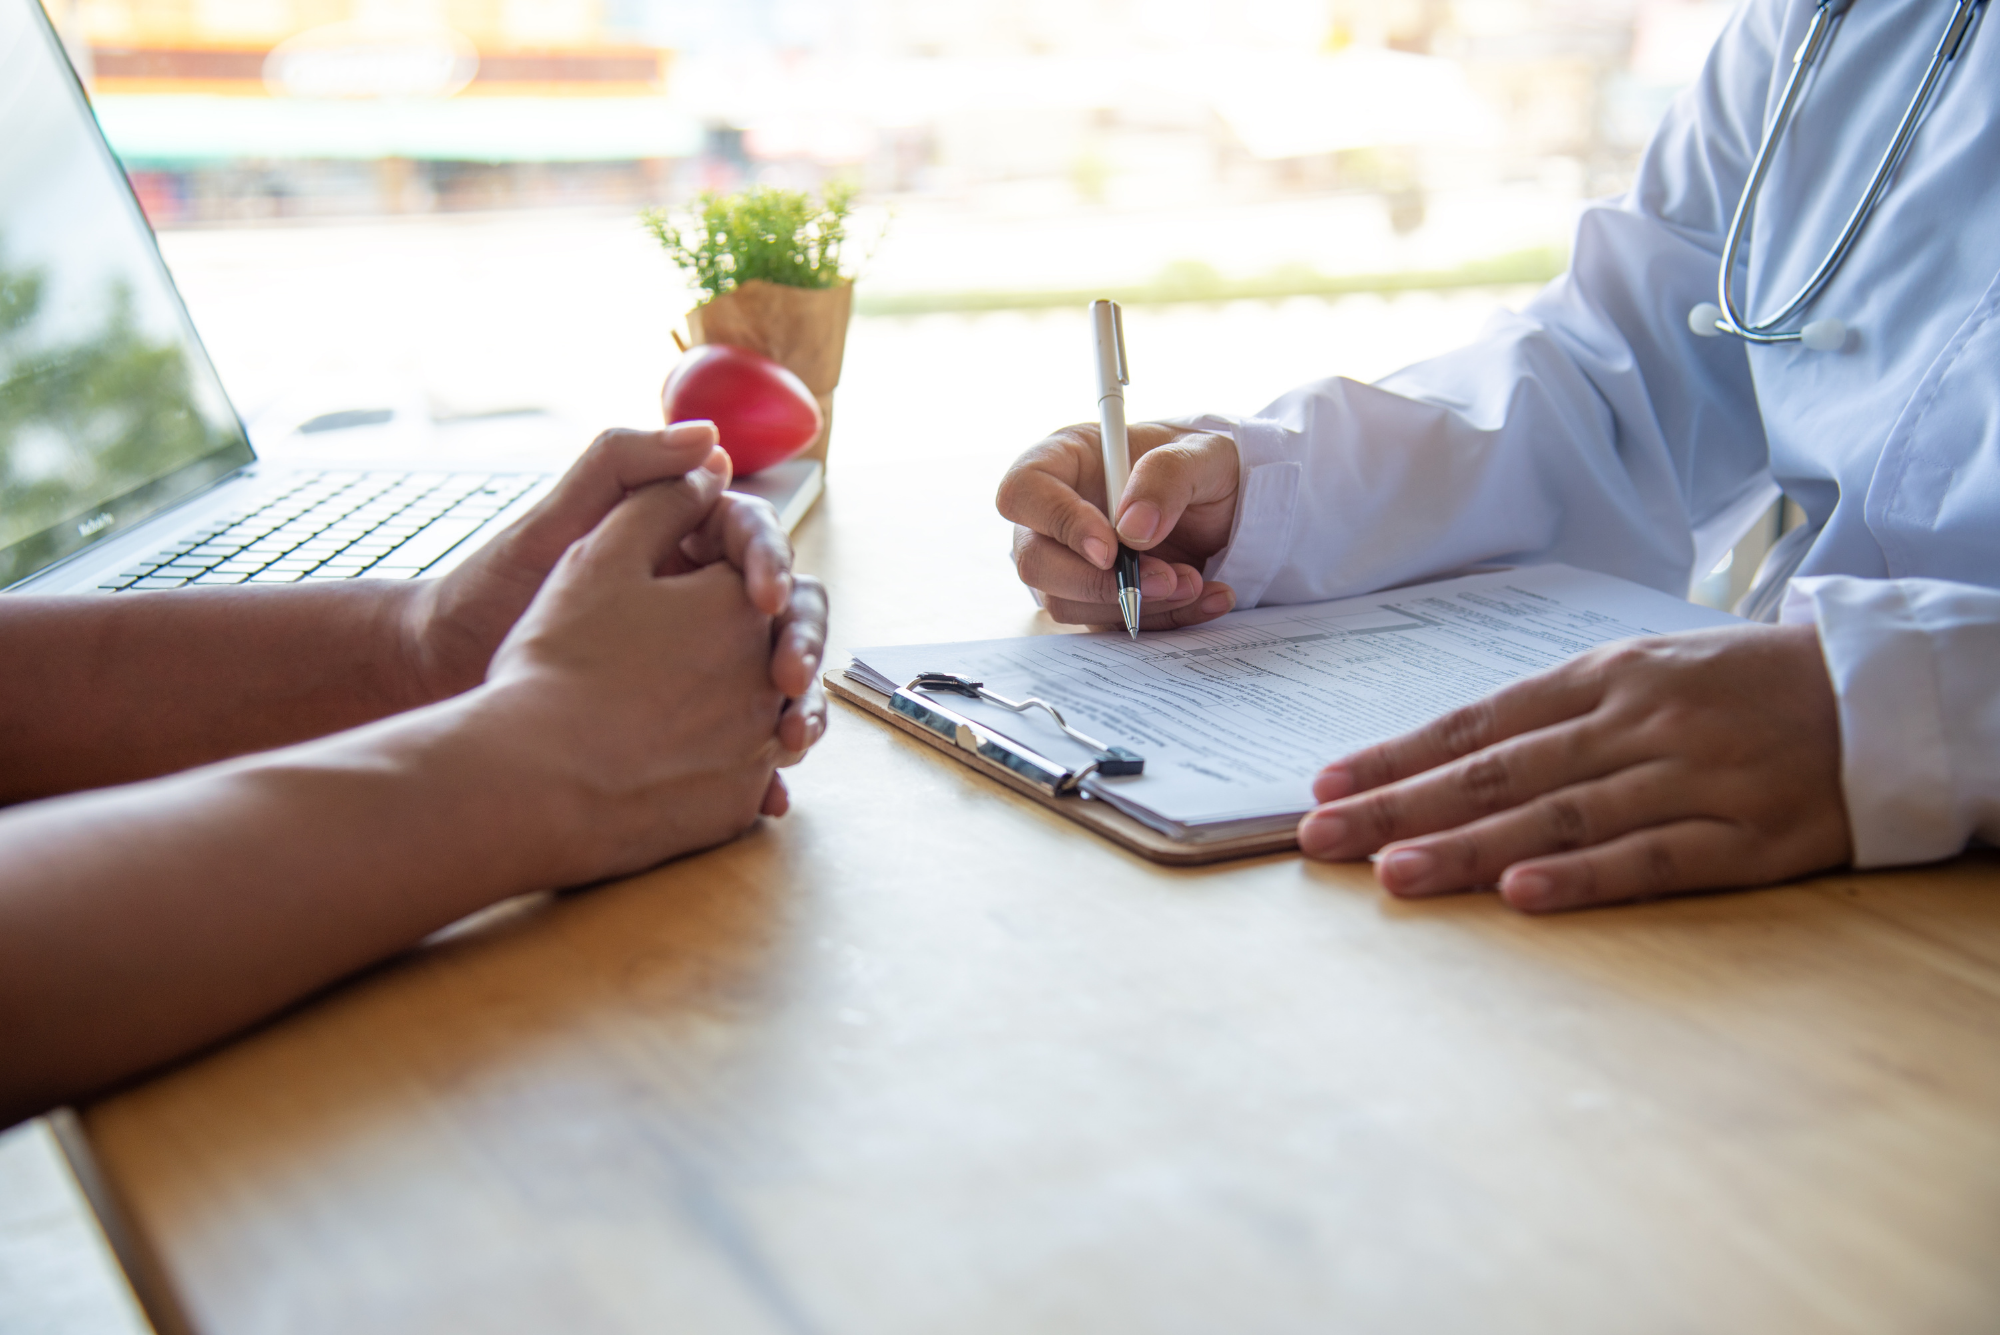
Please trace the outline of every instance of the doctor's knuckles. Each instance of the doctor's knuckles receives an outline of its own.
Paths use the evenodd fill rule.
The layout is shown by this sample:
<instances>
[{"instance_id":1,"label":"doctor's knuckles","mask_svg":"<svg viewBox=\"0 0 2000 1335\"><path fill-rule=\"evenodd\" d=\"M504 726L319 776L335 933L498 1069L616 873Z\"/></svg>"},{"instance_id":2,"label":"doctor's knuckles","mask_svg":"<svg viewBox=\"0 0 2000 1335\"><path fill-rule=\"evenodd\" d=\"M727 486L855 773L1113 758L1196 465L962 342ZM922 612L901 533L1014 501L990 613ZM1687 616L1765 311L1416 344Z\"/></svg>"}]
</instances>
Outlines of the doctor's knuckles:
<instances>
[{"instance_id":1,"label":"doctor's knuckles","mask_svg":"<svg viewBox=\"0 0 2000 1335\"><path fill-rule=\"evenodd\" d=\"M773 617L751 600L742 574L723 561L691 568L682 547L712 512L721 478L698 471L682 479L641 488L619 503L602 525L568 549L535 599L495 654L479 706L510 739L515 783L528 786L551 814L550 884L577 884L626 873L735 837L763 813L782 814L786 800L775 770L817 739L818 723L790 746L778 736L788 697L772 679ZM801 593L818 598L817 586L806 581Z\"/></svg>"},{"instance_id":2,"label":"doctor's knuckles","mask_svg":"<svg viewBox=\"0 0 2000 1335\"><path fill-rule=\"evenodd\" d=\"M1002 479L995 502L1001 515L1016 524L1012 555L1020 578L1037 592L1050 616L1061 623L1122 626L1113 567L1119 542L1139 552L1145 629L1163 629L1210 620L1235 606L1228 586L1204 580L1200 568L1227 544L1234 511L1238 469L1235 445L1227 436L1152 421L1131 426L1132 474L1116 508L1117 528L1106 515L1104 474L1098 426L1086 423L1059 430L1024 452Z\"/></svg>"},{"instance_id":3,"label":"doctor's knuckles","mask_svg":"<svg viewBox=\"0 0 2000 1335\"><path fill-rule=\"evenodd\" d=\"M1843 864L1852 854L1843 793L1838 709L1813 626L1742 626L1625 642L1597 650L1399 737L1329 765L1314 782L1319 806L1300 822L1300 847L1314 858L1339 859L1377 853L1377 876L1394 894L1420 897L1494 884L1513 907L1541 912L1702 890L1772 883Z\"/></svg>"}]
</instances>

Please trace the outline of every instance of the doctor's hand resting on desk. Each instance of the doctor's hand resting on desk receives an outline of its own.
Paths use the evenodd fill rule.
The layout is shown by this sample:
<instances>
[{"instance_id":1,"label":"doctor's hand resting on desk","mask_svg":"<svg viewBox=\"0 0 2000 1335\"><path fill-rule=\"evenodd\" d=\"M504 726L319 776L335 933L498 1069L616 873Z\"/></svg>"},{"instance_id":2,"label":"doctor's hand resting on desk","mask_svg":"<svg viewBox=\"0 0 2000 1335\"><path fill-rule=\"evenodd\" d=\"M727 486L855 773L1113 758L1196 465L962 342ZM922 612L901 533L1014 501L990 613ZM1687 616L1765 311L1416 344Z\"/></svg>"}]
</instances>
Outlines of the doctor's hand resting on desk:
<instances>
[{"instance_id":1,"label":"doctor's hand resting on desk","mask_svg":"<svg viewBox=\"0 0 2000 1335\"><path fill-rule=\"evenodd\" d=\"M0 800L15 804L0 814L0 1124L90 1092L223 1036L476 910L512 895L603 880L726 840L788 804L778 769L799 759L825 729L825 705L815 678L826 632L826 599L816 581L792 575L790 542L767 504L724 493L729 466L705 422L654 432L606 432L535 510L446 577L431 583L343 582L314 587L0 600Z\"/></svg>"},{"instance_id":2,"label":"doctor's hand resting on desk","mask_svg":"<svg viewBox=\"0 0 2000 1335\"><path fill-rule=\"evenodd\" d=\"M1833 692L1812 626L1746 626L1607 647L1447 716L1426 728L1329 764L1314 780L1315 809L1299 826L1302 851L1323 860L1377 856L1377 877L1395 894L1420 897L1494 884L1515 908L1538 911L1779 880L1844 863L1850 843L1840 781L1840 736ZM1133 472L1117 510L1117 536L1154 559L1143 561L1148 629L1195 625L1231 610L1234 590L1202 579L1201 568L1231 542L1241 467L1231 437L1167 422L1132 426ZM1025 452L999 486L998 507L1016 526L1016 567L1057 621L1113 628L1119 626L1095 427L1062 430Z\"/></svg>"}]
</instances>

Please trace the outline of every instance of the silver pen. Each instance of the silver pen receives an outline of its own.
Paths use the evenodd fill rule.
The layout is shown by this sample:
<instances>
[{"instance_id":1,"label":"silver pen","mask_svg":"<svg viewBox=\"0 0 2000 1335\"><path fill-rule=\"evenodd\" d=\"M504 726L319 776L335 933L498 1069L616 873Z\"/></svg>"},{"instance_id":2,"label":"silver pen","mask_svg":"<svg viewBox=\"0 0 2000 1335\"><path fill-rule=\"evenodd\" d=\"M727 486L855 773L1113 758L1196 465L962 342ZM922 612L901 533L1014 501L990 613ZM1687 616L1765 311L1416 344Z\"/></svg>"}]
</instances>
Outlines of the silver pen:
<instances>
[{"instance_id":1,"label":"silver pen","mask_svg":"<svg viewBox=\"0 0 2000 1335\"><path fill-rule=\"evenodd\" d=\"M1098 408L1106 493L1106 515L1115 520L1115 508L1129 480L1130 460L1123 387L1129 383L1120 309L1116 302L1099 298L1091 304L1098 382ZM1115 564L1119 605L1127 632L1136 640L1142 611L1138 554L1119 540Z\"/></svg>"}]
</instances>

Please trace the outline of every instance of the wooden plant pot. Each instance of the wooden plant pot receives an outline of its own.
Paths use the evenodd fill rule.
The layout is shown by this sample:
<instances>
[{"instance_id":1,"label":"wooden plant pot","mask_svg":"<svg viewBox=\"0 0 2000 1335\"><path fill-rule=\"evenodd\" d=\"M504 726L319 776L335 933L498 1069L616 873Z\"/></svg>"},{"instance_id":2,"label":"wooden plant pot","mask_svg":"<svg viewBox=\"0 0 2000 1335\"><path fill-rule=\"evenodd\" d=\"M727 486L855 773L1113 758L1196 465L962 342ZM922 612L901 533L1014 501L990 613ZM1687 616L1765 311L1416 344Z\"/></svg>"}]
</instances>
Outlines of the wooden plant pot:
<instances>
[{"instance_id":1,"label":"wooden plant pot","mask_svg":"<svg viewBox=\"0 0 2000 1335\"><path fill-rule=\"evenodd\" d=\"M852 302L852 283L844 281L830 288L806 289L753 280L695 307L686 317L690 344L714 343L740 347L776 360L800 378L817 399L822 415L822 430L814 443L797 457L826 462L833 417L832 394L839 381Z\"/></svg>"}]
</instances>

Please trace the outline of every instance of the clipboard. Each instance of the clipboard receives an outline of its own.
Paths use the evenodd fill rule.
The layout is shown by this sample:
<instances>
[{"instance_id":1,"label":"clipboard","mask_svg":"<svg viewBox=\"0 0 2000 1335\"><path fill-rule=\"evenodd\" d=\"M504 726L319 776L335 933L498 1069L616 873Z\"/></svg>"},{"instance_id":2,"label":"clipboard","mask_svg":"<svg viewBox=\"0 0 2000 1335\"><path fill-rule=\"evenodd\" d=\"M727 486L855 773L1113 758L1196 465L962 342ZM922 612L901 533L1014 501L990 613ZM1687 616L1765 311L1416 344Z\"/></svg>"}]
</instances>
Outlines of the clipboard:
<instances>
[{"instance_id":1,"label":"clipboard","mask_svg":"<svg viewBox=\"0 0 2000 1335\"><path fill-rule=\"evenodd\" d=\"M1052 791L1051 775L1036 772L1053 766L1023 748L1004 748L1007 754L997 754L997 748L976 748L945 736L893 707L891 697L839 669L824 672L822 682L833 696L909 735L1015 792L1148 860L1165 865L1192 866L1296 849L1296 827L1201 842L1175 840L1079 790Z\"/></svg>"}]
</instances>

